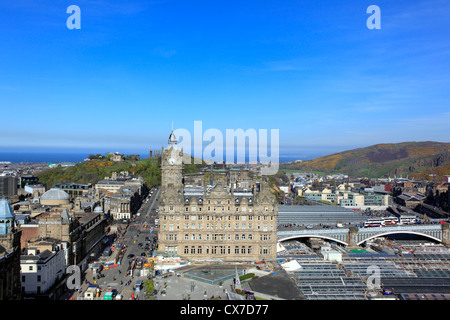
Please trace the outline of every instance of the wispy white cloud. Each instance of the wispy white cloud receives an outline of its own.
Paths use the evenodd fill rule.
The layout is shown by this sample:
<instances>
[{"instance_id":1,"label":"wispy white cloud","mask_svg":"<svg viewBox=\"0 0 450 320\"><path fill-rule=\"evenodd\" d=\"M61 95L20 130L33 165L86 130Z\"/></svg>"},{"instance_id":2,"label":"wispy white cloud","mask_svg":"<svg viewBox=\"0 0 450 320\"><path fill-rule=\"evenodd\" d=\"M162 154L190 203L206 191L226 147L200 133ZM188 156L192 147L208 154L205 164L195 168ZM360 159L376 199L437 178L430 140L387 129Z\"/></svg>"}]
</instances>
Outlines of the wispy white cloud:
<instances>
[{"instance_id":1,"label":"wispy white cloud","mask_svg":"<svg viewBox=\"0 0 450 320\"><path fill-rule=\"evenodd\" d=\"M152 50L153 54L157 55L157 56L165 58L169 58L177 54L177 50L175 49L168 48L164 47L157 47Z\"/></svg>"}]
</instances>

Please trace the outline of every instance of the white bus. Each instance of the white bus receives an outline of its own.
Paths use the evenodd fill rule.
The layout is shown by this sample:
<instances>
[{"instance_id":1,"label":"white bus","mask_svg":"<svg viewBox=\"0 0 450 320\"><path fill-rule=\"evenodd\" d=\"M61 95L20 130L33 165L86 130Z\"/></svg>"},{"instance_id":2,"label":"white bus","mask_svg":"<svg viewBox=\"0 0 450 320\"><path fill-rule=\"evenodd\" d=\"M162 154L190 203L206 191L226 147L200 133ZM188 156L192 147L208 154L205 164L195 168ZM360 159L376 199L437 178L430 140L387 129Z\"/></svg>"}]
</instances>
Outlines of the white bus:
<instances>
[{"instance_id":1,"label":"white bus","mask_svg":"<svg viewBox=\"0 0 450 320\"><path fill-rule=\"evenodd\" d=\"M385 217L383 218L384 224L382 225L394 225L398 223L399 221L400 220L396 217L390 216L392 217Z\"/></svg>"},{"instance_id":2,"label":"white bus","mask_svg":"<svg viewBox=\"0 0 450 320\"><path fill-rule=\"evenodd\" d=\"M365 222L364 223L364 227L380 227L384 226L384 222L385 223L383 219L369 219Z\"/></svg>"},{"instance_id":3,"label":"white bus","mask_svg":"<svg viewBox=\"0 0 450 320\"><path fill-rule=\"evenodd\" d=\"M416 218L417 217L409 215L411 216L400 216L399 220L399 224L414 224L418 221L417 220Z\"/></svg>"}]
</instances>

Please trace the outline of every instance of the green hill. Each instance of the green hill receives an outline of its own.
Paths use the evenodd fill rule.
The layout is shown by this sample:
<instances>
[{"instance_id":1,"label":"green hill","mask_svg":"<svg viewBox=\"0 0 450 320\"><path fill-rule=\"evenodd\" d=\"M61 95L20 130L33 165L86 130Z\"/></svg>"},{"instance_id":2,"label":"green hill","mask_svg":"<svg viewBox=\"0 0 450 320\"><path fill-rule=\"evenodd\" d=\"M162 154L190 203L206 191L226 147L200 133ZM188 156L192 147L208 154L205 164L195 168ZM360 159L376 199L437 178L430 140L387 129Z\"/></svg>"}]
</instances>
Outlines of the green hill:
<instances>
[{"instance_id":1,"label":"green hill","mask_svg":"<svg viewBox=\"0 0 450 320\"><path fill-rule=\"evenodd\" d=\"M131 174L142 176L148 186L151 187L160 184L161 178L160 166L158 159L145 159L137 161L132 161L114 162L106 160L95 160L81 162L69 167L63 167L59 166L54 168L49 169L38 174L39 181L46 184L47 188L53 187L55 183L60 182L89 183L94 184L106 177L111 177L113 172L127 171Z\"/></svg>"},{"instance_id":2,"label":"green hill","mask_svg":"<svg viewBox=\"0 0 450 320\"><path fill-rule=\"evenodd\" d=\"M38 174L39 181L46 184L47 188L53 187L57 182L67 182L91 184L95 184L106 177L111 177L113 172L127 171L131 174L142 177L146 183L148 187L156 186L161 184L161 163L159 158L149 158L136 161L131 161L115 162L107 160L98 159L94 159L85 162L81 162L69 167L62 167L60 166L46 170ZM192 173L197 172L202 165L194 163L193 159L190 164L183 164L183 173Z\"/></svg>"},{"instance_id":3,"label":"green hill","mask_svg":"<svg viewBox=\"0 0 450 320\"><path fill-rule=\"evenodd\" d=\"M426 141L427 142L406 142L391 144L379 144L363 148L360 148L332 154L311 160L298 163L291 162L282 164L281 169L291 169L305 171L319 171L327 174L336 173L344 173L350 176L364 176L376 178L400 175L429 180L429 175L434 172L438 181L442 179L443 175L450 174L450 143L446 143Z\"/></svg>"}]
</instances>

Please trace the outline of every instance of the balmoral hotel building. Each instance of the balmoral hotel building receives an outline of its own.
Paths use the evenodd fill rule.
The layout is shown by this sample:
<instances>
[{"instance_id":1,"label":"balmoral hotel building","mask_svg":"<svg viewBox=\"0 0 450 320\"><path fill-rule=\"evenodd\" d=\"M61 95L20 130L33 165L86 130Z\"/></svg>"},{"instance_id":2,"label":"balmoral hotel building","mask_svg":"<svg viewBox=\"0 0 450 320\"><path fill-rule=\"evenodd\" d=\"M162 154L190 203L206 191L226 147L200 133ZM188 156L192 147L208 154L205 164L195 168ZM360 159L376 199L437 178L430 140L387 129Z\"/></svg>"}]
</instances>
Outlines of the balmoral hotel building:
<instances>
[{"instance_id":1,"label":"balmoral hotel building","mask_svg":"<svg viewBox=\"0 0 450 320\"><path fill-rule=\"evenodd\" d=\"M182 163L183 151L177 145L176 136L171 132L167 149L162 149L161 159L162 181L159 208L159 246L158 251L167 255L173 255L195 260L252 261L275 260L276 256L278 206L274 196L265 182L252 180L248 170L227 168L223 167L219 170L207 170L203 173L182 176Z\"/></svg>"}]
</instances>

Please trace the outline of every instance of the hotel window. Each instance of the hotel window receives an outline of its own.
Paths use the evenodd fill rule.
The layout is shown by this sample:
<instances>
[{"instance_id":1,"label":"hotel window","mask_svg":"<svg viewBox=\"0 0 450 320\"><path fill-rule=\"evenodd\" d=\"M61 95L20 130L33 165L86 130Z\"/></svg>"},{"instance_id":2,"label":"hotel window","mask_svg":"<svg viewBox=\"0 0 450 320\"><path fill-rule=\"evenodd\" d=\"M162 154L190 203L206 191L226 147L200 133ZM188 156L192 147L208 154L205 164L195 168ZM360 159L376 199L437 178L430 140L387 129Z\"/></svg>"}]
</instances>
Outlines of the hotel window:
<instances>
[{"instance_id":1,"label":"hotel window","mask_svg":"<svg viewBox=\"0 0 450 320\"><path fill-rule=\"evenodd\" d=\"M239 254L239 247L237 246L235 246L235 254Z\"/></svg>"},{"instance_id":2,"label":"hotel window","mask_svg":"<svg viewBox=\"0 0 450 320\"><path fill-rule=\"evenodd\" d=\"M173 211L174 210L174 206L169 206L169 211Z\"/></svg>"},{"instance_id":3,"label":"hotel window","mask_svg":"<svg viewBox=\"0 0 450 320\"><path fill-rule=\"evenodd\" d=\"M188 246L185 246L184 249L184 254L189 254L189 250Z\"/></svg>"},{"instance_id":4,"label":"hotel window","mask_svg":"<svg viewBox=\"0 0 450 320\"><path fill-rule=\"evenodd\" d=\"M189 240L189 238L188 234L185 234L184 240Z\"/></svg>"}]
</instances>

